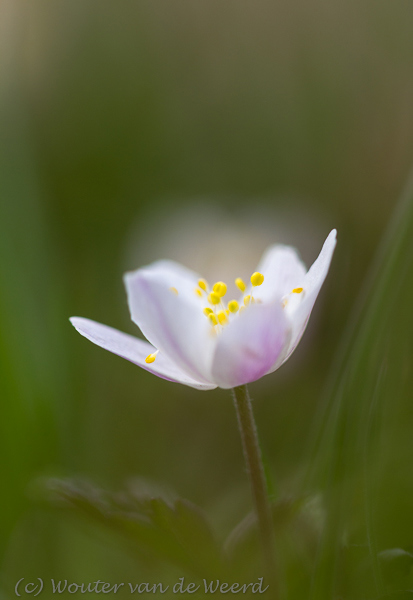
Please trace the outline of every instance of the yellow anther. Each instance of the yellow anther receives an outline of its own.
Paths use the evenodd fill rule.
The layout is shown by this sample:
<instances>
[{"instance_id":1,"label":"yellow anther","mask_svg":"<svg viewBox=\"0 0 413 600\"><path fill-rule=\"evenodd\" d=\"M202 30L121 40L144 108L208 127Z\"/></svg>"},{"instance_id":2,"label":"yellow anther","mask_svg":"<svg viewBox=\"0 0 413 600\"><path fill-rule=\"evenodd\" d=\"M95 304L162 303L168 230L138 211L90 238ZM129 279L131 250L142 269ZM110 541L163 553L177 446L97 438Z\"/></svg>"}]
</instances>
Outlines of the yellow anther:
<instances>
[{"instance_id":1,"label":"yellow anther","mask_svg":"<svg viewBox=\"0 0 413 600\"><path fill-rule=\"evenodd\" d=\"M145 362L149 364L154 362L156 358L157 352L150 354L145 358Z\"/></svg>"},{"instance_id":2,"label":"yellow anther","mask_svg":"<svg viewBox=\"0 0 413 600\"><path fill-rule=\"evenodd\" d=\"M198 281L198 285L202 290L206 292L208 288L208 285L206 280L204 279L199 279Z\"/></svg>"},{"instance_id":3,"label":"yellow anther","mask_svg":"<svg viewBox=\"0 0 413 600\"><path fill-rule=\"evenodd\" d=\"M221 281L216 283L215 283L213 287L213 292L214 292L219 295L217 296L223 297L226 293L227 289L227 285L223 282Z\"/></svg>"},{"instance_id":4,"label":"yellow anther","mask_svg":"<svg viewBox=\"0 0 413 600\"><path fill-rule=\"evenodd\" d=\"M211 308L207 307L203 309L203 311L204 315L209 316L212 312L213 314L213 310Z\"/></svg>"},{"instance_id":5,"label":"yellow anther","mask_svg":"<svg viewBox=\"0 0 413 600\"><path fill-rule=\"evenodd\" d=\"M240 289L241 292L245 292L246 286L245 282L240 278L237 278L235 281L236 286Z\"/></svg>"},{"instance_id":6,"label":"yellow anther","mask_svg":"<svg viewBox=\"0 0 413 600\"><path fill-rule=\"evenodd\" d=\"M217 316L219 321L219 322L222 326L228 323L228 319L225 311L220 311Z\"/></svg>"},{"instance_id":7,"label":"yellow anther","mask_svg":"<svg viewBox=\"0 0 413 600\"><path fill-rule=\"evenodd\" d=\"M214 326L218 324L218 320L216 315L214 315L216 314L212 312L208 314L208 317L212 325Z\"/></svg>"},{"instance_id":8,"label":"yellow anther","mask_svg":"<svg viewBox=\"0 0 413 600\"><path fill-rule=\"evenodd\" d=\"M250 302L251 297L252 296L248 295L244 297L244 305L247 306Z\"/></svg>"},{"instance_id":9,"label":"yellow anther","mask_svg":"<svg viewBox=\"0 0 413 600\"><path fill-rule=\"evenodd\" d=\"M298 294L303 292L303 288L301 287L297 287L299 288L294 288L292 291L292 293L294 293Z\"/></svg>"},{"instance_id":10,"label":"yellow anther","mask_svg":"<svg viewBox=\"0 0 413 600\"><path fill-rule=\"evenodd\" d=\"M178 295L178 291L175 287L171 287L169 288L174 294Z\"/></svg>"},{"instance_id":11,"label":"yellow anther","mask_svg":"<svg viewBox=\"0 0 413 600\"><path fill-rule=\"evenodd\" d=\"M198 288L194 288L194 291L197 296L202 298L203 295L201 290Z\"/></svg>"},{"instance_id":12,"label":"yellow anther","mask_svg":"<svg viewBox=\"0 0 413 600\"><path fill-rule=\"evenodd\" d=\"M250 279L253 286L261 286L264 281L264 275L258 272L254 272L251 277Z\"/></svg>"},{"instance_id":13,"label":"yellow anther","mask_svg":"<svg viewBox=\"0 0 413 600\"><path fill-rule=\"evenodd\" d=\"M221 299L219 295L215 292L211 292L208 296L208 300L211 304L215 305L220 303Z\"/></svg>"},{"instance_id":14,"label":"yellow anther","mask_svg":"<svg viewBox=\"0 0 413 600\"><path fill-rule=\"evenodd\" d=\"M227 317L230 313L231 312L227 309L226 308L225 312L227 315Z\"/></svg>"},{"instance_id":15,"label":"yellow anther","mask_svg":"<svg viewBox=\"0 0 413 600\"><path fill-rule=\"evenodd\" d=\"M235 313L239 310L239 305L237 301L235 300L233 300L228 303L228 308L230 312Z\"/></svg>"}]
</instances>

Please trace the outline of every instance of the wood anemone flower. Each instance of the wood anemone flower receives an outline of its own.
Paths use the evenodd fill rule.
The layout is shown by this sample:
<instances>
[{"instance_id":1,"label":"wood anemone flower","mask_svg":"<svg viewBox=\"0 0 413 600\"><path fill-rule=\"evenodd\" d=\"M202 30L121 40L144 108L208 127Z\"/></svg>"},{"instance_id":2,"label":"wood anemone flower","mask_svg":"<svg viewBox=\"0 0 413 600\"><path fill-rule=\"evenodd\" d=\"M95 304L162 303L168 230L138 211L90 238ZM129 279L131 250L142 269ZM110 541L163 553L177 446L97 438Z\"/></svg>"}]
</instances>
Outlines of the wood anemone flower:
<instances>
[{"instance_id":1,"label":"wood anemone flower","mask_svg":"<svg viewBox=\"0 0 413 600\"><path fill-rule=\"evenodd\" d=\"M126 274L124 278L131 317L148 341L144 341L88 319L76 317L70 319L77 331L94 343L134 363L164 379L181 383L200 390L209 390L218 387L229 389L254 381L278 369L292 354L303 334L316 299L327 274L336 243L336 229L328 236L318 257L308 272L294 248L282 245L271 246L265 253L248 286L239 276L235 282L241 294L239 298L226 301L227 285L220 280L211 286L195 273L172 261L163 260Z\"/></svg>"}]
</instances>

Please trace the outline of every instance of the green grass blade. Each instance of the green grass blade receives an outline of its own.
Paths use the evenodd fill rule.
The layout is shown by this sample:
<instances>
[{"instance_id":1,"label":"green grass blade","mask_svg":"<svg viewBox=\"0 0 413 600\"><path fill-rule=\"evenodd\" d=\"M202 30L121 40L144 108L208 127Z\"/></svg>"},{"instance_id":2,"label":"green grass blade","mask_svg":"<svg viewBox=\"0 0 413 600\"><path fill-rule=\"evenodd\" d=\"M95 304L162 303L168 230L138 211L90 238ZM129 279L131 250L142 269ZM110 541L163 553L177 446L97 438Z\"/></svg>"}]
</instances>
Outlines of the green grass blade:
<instances>
[{"instance_id":1,"label":"green grass blade","mask_svg":"<svg viewBox=\"0 0 413 600\"><path fill-rule=\"evenodd\" d=\"M327 516L324 536L319 549L312 598L330 597L335 593L353 588L351 593L359 592L364 585L370 594L382 594L385 588L377 553L389 542L393 542L390 522L379 523L377 514L390 514L383 507L384 500L378 491L390 486L388 466L401 455L402 448L397 446L397 439L405 439L406 420L400 420L411 400L410 386L413 382L411 371L408 367L411 348L413 323L413 177L409 182L381 244L375 260L352 316L337 358L326 396L327 401L314 456L313 469L309 479L312 485L324 486ZM343 555L351 553L352 545L366 546L370 575L362 575L352 571ZM397 507L397 491L388 494ZM410 475L409 488L413 486Z\"/></svg>"}]
</instances>

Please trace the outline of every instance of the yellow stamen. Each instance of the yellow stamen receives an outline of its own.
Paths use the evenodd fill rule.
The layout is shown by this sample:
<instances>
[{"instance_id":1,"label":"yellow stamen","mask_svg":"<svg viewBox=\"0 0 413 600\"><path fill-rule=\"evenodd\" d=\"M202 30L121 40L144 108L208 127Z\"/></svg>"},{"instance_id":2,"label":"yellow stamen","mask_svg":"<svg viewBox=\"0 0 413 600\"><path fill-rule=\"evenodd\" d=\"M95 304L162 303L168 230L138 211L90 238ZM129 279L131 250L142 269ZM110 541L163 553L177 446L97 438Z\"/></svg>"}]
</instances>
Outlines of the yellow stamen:
<instances>
[{"instance_id":1,"label":"yellow stamen","mask_svg":"<svg viewBox=\"0 0 413 600\"><path fill-rule=\"evenodd\" d=\"M244 297L244 305L247 306L249 304L251 297L252 296L248 295Z\"/></svg>"},{"instance_id":2,"label":"yellow stamen","mask_svg":"<svg viewBox=\"0 0 413 600\"><path fill-rule=\"evenodd\" d=\"M227 317L230 313L231 312L227 309L226 308L225 312L227 315Z\"/></svg>"},{"instance_id":3,"label":"yellow stamen","mask_svg":"<svg viewBox=\"0 0 413 600\"><path fill-rule=\"evenodd\" d=\"M169 288L174 294L178 295L178 291L175 287L171 287Z\"/></svg>"},{"instance_id":4,"label":"yellow stamen","mask_svg":"<svg viewBox=\"0 0 413 600\"><path fill-rule=\"evenodd\" d=\"M236 286L240 289L241 292L245 292L246 286L246 285L242 279L241 278L237 278L235 281Z\"/></svg>"},{"instance_id":5,"label":"yellow stamen","mask_svg":"<svg viewBox=\"0 0 413 600\"><path fill-rule=\"evenodd\" d=\"M222 326L228 323L228 319L226 314L225 311L220 311L217 316L219 321L219 322Z\"/></svg>"},{"instance_id":6,"label":"yellow stamen","mask_svg":"<svg viewBox=\"0 0 413 600\"><path fill-rule=\"evenodd\" d=\"M208 296L208 300L211 304L215 305L220 303L221 299L219 295L215 292L211 292Z\"/></svg>"},{"instance_id":7,"label":"yellow stamen","mask_svg":"<svg viewBox=\"0 0 413 600\"><path fill-rule=\"evenodd\" d=\"M154 362L156 358L157 352L150 354L145 358L145 362L149 364Z\"/></svg>"},{"instance_id":8,"label":"yellow stamen","mask_svg":"<svg viewBox=\"0 0 413 600\"><path fill-rule=\"evenodd\" d=\"M210 312L212 313L208 314L208 317L212 325L214 326L218 324L218 320L216 315L214 314L216 313Z\"/></svg>"},{"instance_id":9,"label":"yellow stamen","mask_svg":"<svg viewBox=\"0 0 413 600\"><path fill-rule=\"evenodd\" d=\"M258 272L254 272L251 277L250 279L252 284L254 287L262 285L262 284L264 281L264 275Z\"/></svg>"},{"instance_id":10,"label":"yellow stamen","mask_svg":"<svg viewBox=\"0 0 413 600\"><path fill-rule=\"evenodd\" d=\"M302 292L303 292L303 288L301 287L297 287L299 288L294 288L292 291L292 293L294 293L298 294Z\"/></svg>"},{"instance_id":11,"label":"yellow stamen","mask_svg":"<svg viewBox=\"0 0 413 600\"><path fill-rule=\"evenodd\" d=\"M233 300L228 303L228 308L231 313L236 313L239 309L239 305L237 301L235 300Z\"/></svg>"},{"instance_id":12,"label":"yellow stamen","mask_svg":"<svg viewBox=\"0 0 413 600\"><path fill-rule=\"evenodd\" d=\"M213 292L214 292L219 295L218 296L222 297L226 294L227 290L227 286L224 282L220 281L218 282L216 282L213 286Z\"/></svg>"},{"instance_id":13,"label":"yellow stamen","mask_svg":"<svg viewBox=\"0 0 413 600\"><path fill-rule=\"evenodd\" d=\"M194 291L197 296L201 298L202 298L203 295L201 290L198 288L194 288Z\"/></svg>"},{"instance_id":14,"label":"yellow stamen","mask_svg":"<svg viewBox=\"0 0 413 600\"><path fill-rule=\"evenodd\" d=\"M206 280L204 279L199 279L198 281L198 285L202 290L206 292L208 288L208 285Z\"/></svg>"},{"instance_id":15,"label":"yellow stamen","mask_svg":"<svg viewBox=\"0 0 413 600\"><path fill-rule=\"evenodd\" d=\"M209 316L212 312L213 314L213 310L211 308L207 307L203 309L203 311L204 315Z\"/></svg>"}]
</instances>

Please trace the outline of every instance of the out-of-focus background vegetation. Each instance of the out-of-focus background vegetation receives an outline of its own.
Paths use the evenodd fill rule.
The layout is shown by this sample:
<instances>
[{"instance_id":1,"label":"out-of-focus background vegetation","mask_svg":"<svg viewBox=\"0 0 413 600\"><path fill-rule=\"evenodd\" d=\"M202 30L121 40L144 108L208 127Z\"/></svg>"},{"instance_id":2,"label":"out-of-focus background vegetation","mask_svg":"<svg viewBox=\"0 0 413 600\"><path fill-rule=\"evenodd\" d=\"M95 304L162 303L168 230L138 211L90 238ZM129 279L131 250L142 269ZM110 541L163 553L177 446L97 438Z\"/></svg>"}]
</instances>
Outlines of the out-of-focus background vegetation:
<instances>
[{"instance_id":1,"label":"out-of-focus background vegetation","mask_svg":"<svg viewBox=\"0 0 413 600\"><path fill-rule=\"evenodd\" d=\"M285 513L303 510L280 541L284 598L306 598L313 580L315 598L377 598L413 588L410 552L413 548L412 319L411 246L406 242L380 279L388 251L378 262L359 322L350 315L407 178L413 158L413 6L410 2L234 1L118 2L79 0L0 0L0 441L1 463L0 532L1 595L12 598L14 583L22 577L65 578L71 581L174 581L185 572L164 559L136 557L117 533L89 518L50 506L43 496L48 478L79 480L111 492L154 485L169 488L201 507L221 543L252 506L230 394L222 390L204 393L162 381L83 340L68 323L70 315L86 316L132 333L122 282L122 273L163 256L178 259L208 276L247 275L268 243L279 241L296 244L310 265L331 228L339 229L335 259L302 344L282 370L250 386L272 492ZM390 241L411 239L410 230L394 230ZM348 334L354 321L354 336L338 355L341 337ZM325 407L330 408L328 425L317 443ZM369 308L368 295L380 294L381 303ZM260 576L260 568L253 566L247 576ZM401 217L398 227L408 227L409 219Z\"/></svg>"}]
</instances>

